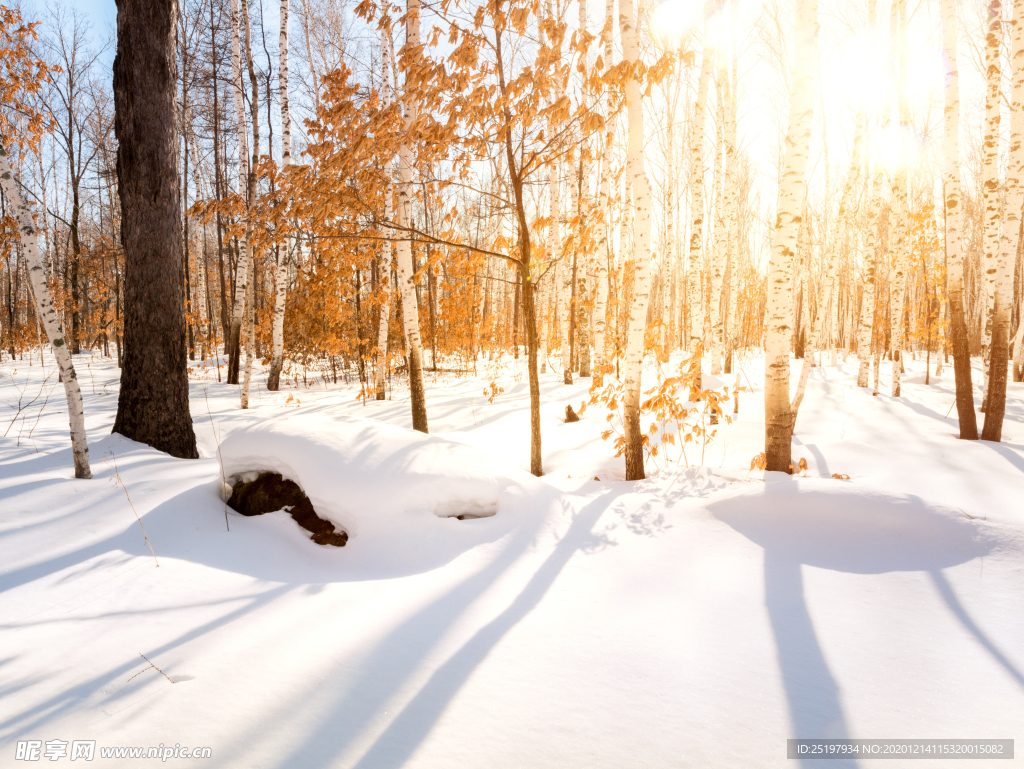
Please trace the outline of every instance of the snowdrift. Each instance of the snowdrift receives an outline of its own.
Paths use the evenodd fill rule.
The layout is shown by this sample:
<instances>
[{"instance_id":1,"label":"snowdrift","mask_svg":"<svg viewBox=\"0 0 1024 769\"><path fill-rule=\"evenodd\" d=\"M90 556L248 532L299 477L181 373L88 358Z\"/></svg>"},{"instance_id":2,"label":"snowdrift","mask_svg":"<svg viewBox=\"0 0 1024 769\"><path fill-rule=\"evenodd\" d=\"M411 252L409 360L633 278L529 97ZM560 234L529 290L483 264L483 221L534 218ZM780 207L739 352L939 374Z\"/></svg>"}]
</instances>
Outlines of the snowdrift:
<instances>
[{"instance_id":1,"label":"snowdrift","mask_svg":"<svg viewBox=\"0 0 1024 769\"><path fill-rule=\"evenodd\" d=\"M250 478L263 471L274 471L297 483L306 492L318 515L348 533L350 550L374 545L389 549L444 548L468 538L473 543L502 533L532 514L525 503L528 494L535 498L542 486L528 473L482 456L478 450L456 442L365 419L311 414L273 420L236 430L225 438L220 448L227 483Z\"/></svg>"}]
</instances>

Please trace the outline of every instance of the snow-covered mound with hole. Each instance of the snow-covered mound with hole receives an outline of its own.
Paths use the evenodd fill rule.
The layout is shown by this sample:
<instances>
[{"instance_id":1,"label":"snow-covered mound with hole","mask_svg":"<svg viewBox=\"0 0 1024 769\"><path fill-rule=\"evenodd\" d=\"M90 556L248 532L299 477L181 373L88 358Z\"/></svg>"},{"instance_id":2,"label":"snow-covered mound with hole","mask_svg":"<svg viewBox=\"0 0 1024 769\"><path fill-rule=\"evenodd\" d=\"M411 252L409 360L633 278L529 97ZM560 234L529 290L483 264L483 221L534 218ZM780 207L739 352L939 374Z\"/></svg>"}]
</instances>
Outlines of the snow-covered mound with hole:
<instances>
[{"instance_id":1,"label":"snow-covered mound with hole","mask_svg":"<svg viewBox=\"0 0 1024 769\"><path fill-rule=\"evenodd\" d=\"M275 419L234 431L226 437L220 447L225 477L230 485L240 478L247 480L264 471L276 472L298 484L305 491L318 515L348 533L355 548L373 539L404 540L411 546L429 546L432 537L451 538L470 528L479 533L482 527L496 534L495 524L480 519L520 517L528 512L523 502L528 491L536 490L537 480L521 470L483 456L479 450L460 443L378 422L352 417L333 417L321 414L291 415L286 419ZM497 529L506 529L508 521L502 519Z\"/></svg>"}]
</instances>

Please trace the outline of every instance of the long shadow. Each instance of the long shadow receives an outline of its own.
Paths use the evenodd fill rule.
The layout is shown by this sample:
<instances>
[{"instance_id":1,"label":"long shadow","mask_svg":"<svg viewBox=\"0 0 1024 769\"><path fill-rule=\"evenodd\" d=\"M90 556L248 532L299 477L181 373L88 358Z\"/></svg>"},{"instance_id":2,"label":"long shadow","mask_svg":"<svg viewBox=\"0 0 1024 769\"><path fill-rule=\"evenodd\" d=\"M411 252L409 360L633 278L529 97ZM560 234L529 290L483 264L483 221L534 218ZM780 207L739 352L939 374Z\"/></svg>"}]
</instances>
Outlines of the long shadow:
<instances>
[{"instance_id":1,"label":"long shadow","mask_svg":"<svg viewBox=\"0 0 1024 769\"><path fill-rule=\"evenodd\" d=\"M901 396L899 403L907 407L912 411L940 422L952 429L956 429L958 423L957 418L952 410L948 417L920 403Z\"/></svg>"},{"instance_id":2,"label":"long shadow","mask_svg":"<svg viewBox=\"0 0 1024 769\"><path fill-rule=\"evenodd\" d=\"M776 647L777 658L786 694L792 737L808 739L845 739L850 737L840 697L839 687L827 664L807 606L804 590L801 559L794 557L797 553L774 547L768 542L762 542L764 548L764 569L765 601ZM796 484L791 478L766 479L765 496L775 496L774 504L781 504L787 492L794 495L798 490ZM857 760L828 761L832 766L857 767ZM818 765L817 760L799 759L801 766L814 767Z\"/></svg>"},{"instance_id":3,"label":"long shadow","mask_svg":"<svg viewBox=\"0 0 1024 769\"><path fill-rule=\"evenodd\" d=\"M1018 448L1024 448L1016 444L1010 444L1006 445L989 441L980 441L979 439L978 444L987 447L1004 458L1017 469L1024 472L1024 457L1011 449L1010 446Z\"/></svg>"},{"instance_id":4,"label":"long shadow","mask_svg":"<svg viewBox=\"0 0 1024 769\"><path fill-rule=\"evenodd\" d=\"M356 769L388 769L402 766L426 738L448 706L472 674L507 633L537 606L570 559L587 541L586 537L617 494L603 494L580 510L566 534L519 594L501 614L482 628L437 670L355 765Z\"/></svg>"},{"instance_id":5,"label":"long shadow","mask_svg":"<svg viewBox=\"0 0 1024 769\"><path fill-rule=\"evenodd\" d=\"M827 461L821 451L815 443L801 443L802 447L807 449L812 455L815 461L817 467L821 474L828 476L831 475Z\"/></svg>"},{"instance_id":6,"label":"long shadow","mask_svg":"<svg viewBox=\"0 0 1024 769\"><path fill-rule=\"evenodd\" d=\"M96 692L140 666L138 659L132 656L127 661L29 708L20 712L0 723L0 739L7 739L19 734L31 733L41 728L46 722L67 712ZM159 647L146 650L148 658L155 659L165 653L227 625L268 604L292 590L292 586L282 585L248 598L248 602L240 607L183 633ZM106 697L102 704L114 702L139 690L145 685L145 679L139 679L137 683L127 685Z\"/></svg>"},{"instance_id":7,"label":"long shadow","mask_svg":"<svg viewBox=\"0 0 1024 769\"><path fill-rule=\"evenodd\" d=\"M980 644L1007 672L1020 686L1024 689L1024 676L977 625L964 608L952 587L941 570L932 570L930 575L940 595L950 610L967 630L972 633Z\"/></svg>"},{"instance_id":8,"label":"long shadow","mask_svg":"<svg viewBox=\"0 0 1024 769\"><path fill-rule=\"evenodd\" d=\"M793 737L809 739L845 739L849 737L838 686L826 662L805 601L801 564L767 549L764 556L765 601L776 645L777 655L785 689ZM855 759L829 762L837 766L857 766ZM800 759L802 766L816 767L820 761Z\"/></svg>"},{"instance_id":9,"label":"long shadow","mask_svg":"<svg viewBox=\"0 0 1024 769\"><path fill-rule=\"evenodd\" d=\"M841 739L850 737L843 710L839 683L829 668L805 598L802 569L806 565L854 574L877 574L895 571L927 571L935 575L944 567L959 564L987 554L993 545L975 523L953 513L943 514L917 497L886 495L838 486L830 490L801 492L796 480L772 472L766 475L764 495L743 495L710 505L715 516L764 549L765 597L785 691L793 738ZM992 653L999 654L961 609L958 615ZM944 597L951 608L960 607L949 589ZM836 761L830 765L856 766L856 760ZM808 767L818 766L820 761L803 759Z\"/></svg>"},{"instance_id":10,"label":"long shadow","mask_svg":"<svg viewBox=\"0 0 1024 769\"><path fill-rule=\"evenodd\" d=\"M337 766L356 741L387 716L390 707L452 629L479 599L520 561L537 534L528 527L520 527L491 561L447 590L442 596L420 608L375 644L367 657L360 662L353 676L348 670L337 670L332 677L341 692L335 701L316 707L314 728L275 766L314 769ZM397 718L403 720L401 729L390 724L368 750L388 762L412 754L471 672L504 633L537 602L572 553L588 544L586 534L611 500L630 492L626 488L605 493L574 520L567 534L555 549L561 555L549 558L541 568L544 576L531 578L533 600L517 599L501 618L491 623L437 670ZM264 720L267 728L279 727L281 711L292 717L306 705L301 696ZM362 766L370 765L374 759L363 756ZM558 497L553 489L549 502Z\"/></svg>"}]
</instances>

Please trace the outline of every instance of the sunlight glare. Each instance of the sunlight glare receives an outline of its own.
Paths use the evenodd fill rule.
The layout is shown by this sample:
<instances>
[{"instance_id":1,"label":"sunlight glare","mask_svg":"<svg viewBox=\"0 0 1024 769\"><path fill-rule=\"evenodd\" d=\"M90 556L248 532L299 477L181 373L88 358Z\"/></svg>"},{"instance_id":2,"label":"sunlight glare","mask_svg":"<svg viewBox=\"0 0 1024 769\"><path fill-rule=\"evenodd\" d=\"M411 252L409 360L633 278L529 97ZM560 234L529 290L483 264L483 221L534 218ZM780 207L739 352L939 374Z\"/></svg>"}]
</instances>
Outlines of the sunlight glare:
<instances>
[{"instance_id":1,"label":"sunlight glare","mask_svg":"<svg viewBox=\"0 0 1024 769\"><path fill-rule=\"evenodd\" d=\"M897 78L897 63L890 60L885 38L879 34L866 33L849 38L837 49L825 74L825 83L855 110L863 109L868 115L877 117L895 106L894 102L899 84ZM907 98L910 103L920 104L941 95L945 76L945 68L941 50L910 41L908 55Z\"/></svg>"},{"instance_id":2,"label":"sunlight glare","mask_svg":"<svg viewBox=\"0 0 1024 769\"><path fill-rule=\"evenodd\" d=\"M864 110L870 115L882 114L892 98L895 88L888 62L888 54L884 38L871 34L862 34L849 39L837 50L833 65L825 74L825 83L857 110Z\"/></svg>"},{"instance_id":3,"label":"sunlight glare","mask_svg":"<svg viewBox=\"0 0 1024 769\"><path fill-rule=\"evenodd\" d=\"M701 24L703 7L701 0L662 0L654 10L652 20L652 29L659 42L666 46L679 43L695 30Z\"/></svg>"},{"instance_id":4,"label":"sunlight glare","mask_svg":"<svg viewBox=\"0 0 1024 769\"><path fill-rule=\"evenodd\" d=\"M922 148L920 139L909 126L903 126L893 123L878 137L872 153L874 164L880 164L885 171L890 174L898 170L907 168L915 164L921 156Z\"/></svg>"}]
</instances>

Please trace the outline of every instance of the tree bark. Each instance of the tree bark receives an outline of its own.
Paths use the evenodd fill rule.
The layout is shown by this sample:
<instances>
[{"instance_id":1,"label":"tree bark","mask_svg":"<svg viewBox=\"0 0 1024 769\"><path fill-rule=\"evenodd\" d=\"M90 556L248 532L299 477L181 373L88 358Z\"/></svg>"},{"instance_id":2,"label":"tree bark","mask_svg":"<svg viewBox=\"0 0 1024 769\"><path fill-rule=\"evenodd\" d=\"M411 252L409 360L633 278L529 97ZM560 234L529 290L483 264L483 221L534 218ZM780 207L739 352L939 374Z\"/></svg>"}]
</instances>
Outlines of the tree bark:
<instances>
[{"instance_id":1,"label":"tree bark","mask_svg":"<svg viewBox=\"0 0 1024 769\"><path fill-rule=\"evenodd\" d=\"M248 6L248 0L241 0L242 21L244 26L246 61L251 87L251 99L250 103L253 135L253 144L251 162L248 168L246 203L246 217L245 254L247 279L246 284L246 359L241 394L241 408L246 409L248 405L255 352L255 278L253 244L253 225L252 212L255 207L257 184L255 170L259 160L260 132L258 115L259 103L258 83L255 73L251 49L251 30Z\"/></svg>"},{"instance_id":2,"label":"tree bark","mask_svg":"<svg viewBox=\"0 0 1024 769\"><path fill-rule=\"evenodd\" d=\"M7 197L18 223L22 251L28 264L29 277L36 302L37 311L54 353L64 388L68 408L70 432L76 478L87 479L92 478L85 430L83 400L77 376L58 315L53 305L43 265L43 258L39 248L37 231L30 208L25 202L8 153L6 142L0 140L0 185ZM11 356L14 357L13 338L13 312L11 318ZM10 266L8 261L8 292L10 302Z\"/></svg>"},{"instance_id":3,"label":"tree bark","mask_svg":"<svg viewBox=\"0 0 1024 769\"><path fill-rule=\"evenodd\" d=\"M600 208L601 214L600 235L595 258L596 289L595 293L593 333L594 341L593 368L593 384L600 387L608 367L606 357L607 305L609 293L609 265L613 258L613 238L610 233L614 223L610 182L614 139L614 123L612 118L614 110L612 89L606 85L605 135L602 148L600 186ZM605 18L604 64L610 68L613 60L614 0L606 0Z\"/></svg>"},{"instance_id":4,"label":"tree bark","mask_svg":"<svg viewBox=\"0 0 1024 769\"><path fill-rule=\"evenodd\" d=\"M418 306L412 257L412 244L406 235L396 242L399 287L402 293L403 317L408 346L410 394L413 430L428 433L428 425L422 369L422 348L419 325ZM412 218L413 151L408 137L417 117L417 104L409 89L403 89L403 104L405 120L405 135L400 146L398 200L398 216L400 226L409 226ZM407 0L406 29L406 48L410 57L418 57L420 44L420 0Z\"/></svg>"},{"instance_id":5,"label":"tree bark","mask_svg":"<svg viewBox=\"0 0 1024 769\"><path fill-rule=\"evenodd\" d=\"M698 81L697 97L695 102L690 153L691 157L689 186L691 197L691 231L689 247L687 272L688 282L688 302L690 310L690 347L693 351L701 349L704 336L702 304L701 300L704 210L704 157L703 152L707 94L714 54L711 44L707 42L704 47L702 65ZM694 387L698 391L702 389L700 364L698 360ZM705 18L705 39L709 40L710 35L709 20ZM706 11L706 17L710 17L710 13Z\"/></svg>"},{"instance_id":6,"label":"tree bark","mask_svg":"<svg viewBox=\"0 0 1024 769\"><path fill-rule=\"evenodd\" d=\"M997 288L1001 227L1001 201L999 173L1000 114L1001 108L1000 98L1001 82L1000 53L1002 0L989 0L986 30L985 66L987 78L985 122L983 145L984 267L985 273L985 302L982 347L984 374L983 399L982 411L987 411L990 389L990 370L996 293Z\"/></svg>"},{"instance_id":7,"label":"tree bark","mask_svg":"<svg viewBox=\"0 0 1024 769\"><path fill-rule=\"evenodd\" d=\"M802 218L806 193L806 172L813 119L814 76L817 58L817 0L799 0L797 8L795 50L790 109L776 220L768 272L765 353L765 445L768 471L791 472L791 443L796 414L790 401L790 352L792 336L792 281L794 251Z\"/></svg>"},{"instance_id":8,"label":"tree bark","mask_svg":"<svg viewBox=\"0 0 1024 769\"><path fill-rule=\"evenodd\" d=\"M893 181L892 197L896 222L890 245L892 269L890 276L890 305L891 395L896 398L901 396L900 377L903 367L902 362L904 301L906 293L906 275L909 258L909 203L907 166L901 163ZM891 6L894 22L898 11L899 19L899 34L894 39L899 51L899 85L898 98L900 122L900 135L908 135L911 130L909 104L906 0L899 0Z\"/></svg>"},{"instance_id":9,"label":"tree bark","mask_svg":"<svg viewBox=\"0 0 1024 769\"><path fill-rule=\"evenodd\" d=\"M625 353L623 385L623 420L624 424L626 480L640 480L645 478L643 441L643 431L640 424L640 411L642 368L645 349L646 322L651 279L651 193L644 163L644 148L645 138L642 93L638 77L635 72L626 80L625 94L628 128L627 173L632 184L634 217L633 262L633 286ZM624 62L634 69L640 62L640 51L633 0L619 0L619 22Z\"/></svg>"},{"instance_id":10,"label":"tree bark","mask_svg":"<svg viewBox=\"0 0 1024 769\"><path fill-rule=\"evenodd\" d=\"M959 120L959 84L957 58L957 21L955 0L941 0L945 57L947 65L944 116L944 179L945 251L947 259L947 292L949 299L951 334L957 407L961 439L976 440L978 435L972 385L969 340L964 308L961 230L963 219L960 191Z\"/></svg>"},{"instance_id":11,"label":"tree bark","mask_svg":"<svg viewBox=\"0 0 1024 769\"><path fill-rule=\"evenodd\" d=\"M393 288L390 283L393 244L389 242L381 242L379 258L383 298L380 309L377 348L377 364L375 368L375 396L377 400L386 400L385 379L387 371L387 346ZM394 102L395 85L392 80L394 56L393 43L389 25L381 28L382 96L382 104L385 109L391 106ZM385 218L390 221L394 215L393 192L389 184L385 197ZM389 179L393 180L393 176L389 175Z\"/></svg>"},{"instance_id":12,"label":"tree bark","mask_svg":"<svg viewBox=\"0 0 1024 769\"><path fill-rule=\"evenodd\" d=\"M280 376L283 366L283 330L287 296L287 274L291 247L287 245L283 250L279 250L275 278L275 305L272 329L272 341L273 347L270 367L267 382L267 390L278 391ZM288 30L289 0L281 0L280 8L279 59L279 97L282 127L282 168L286 170L291 163L291 127L288 88Z\"/></svg>"},{"instance_id":13,"label":"tree bark","mask_svg":"<svg viewBox=\"0 0 1024 769\"><path fill-rule=\"evenodd\" d=\"M117 0L117 51L113 68L118 187L122 212L121 234L125 255L124 286L124 358L114 431L182 459L199 457L189 408L184 303L184 272L177 161L176 90L176 29L177 3L173 0Z\"/></svg>"},{"instance_id":14,"label":"tree bark","mask_svg":"<svg viewBox=\"0 0 1024 769\"><path fill-rule=\"evenodd\" d=\"M877 242L882 189L882 172L879 168L870 191L870 202L868 210L865 244L865 259L863 291L858 340L858 354L859 364L857 386L867 388L869 385L877 283L878 247Z\"/></svg>"},{"instance_id":15,"label":"tree bark","mask_svg":"<svg viewBox=\"0 0 1024 769\"><path fill-rule=\"evenodd\" d=\"M1010 314L1013 296L1013 265L1017 252L1024 195L1024 97L1024 2L1020 0L1014 4L1011 36L1012 42L1011 67L1012 77L1010 154L1007 167L1005 208L996 279L987 409L981 438L985 440L1000 442L1005 409L1008 369Z\"/></svg>"},{"instance_id":16,"label":"tree bark","mask_svg":"<svg viewBox=\"0 0 1024 769\"><path fill-rule=\"evenodd\" d=\"M231 77L237 126L239 164L238 173L238 184L239 194L245 197L247 209L245 215L248 221L248 189L249 169L247 128L243 100L243 91L241 65L241 51L238 0L230 0L231 28ZM248 279L248 223L246 233L239 244L239 255L235 273L234 300L228 344L228 384L238 384L241 358L241 328L243 323Z\"/></svg>"},{"instance_id":17,"label":"tree bark","mask_svg":"<svg viewBox=\"0 0 1024 769\"><path fill-rule=\"evenodd\" d=\"M726 86L721 83L728 78L720 78L716 85L717 103L714 173L714 241L711 255L709 311L711 326L710 352L711 374L716 376L722 374L722 352L724 336L724 324L722 314L722 292L728 254L727 219L725 197L725 115Z\"/></svg>"}]
</instances>

